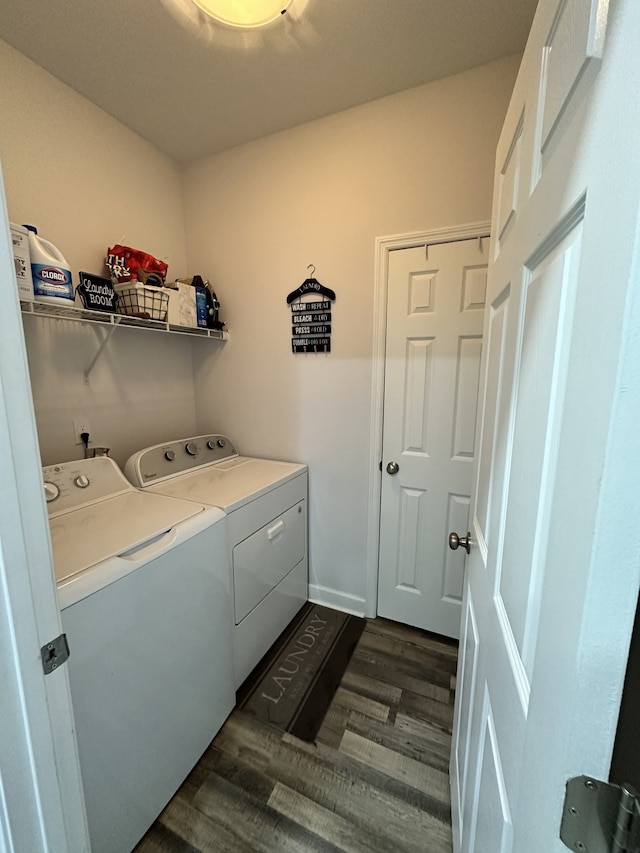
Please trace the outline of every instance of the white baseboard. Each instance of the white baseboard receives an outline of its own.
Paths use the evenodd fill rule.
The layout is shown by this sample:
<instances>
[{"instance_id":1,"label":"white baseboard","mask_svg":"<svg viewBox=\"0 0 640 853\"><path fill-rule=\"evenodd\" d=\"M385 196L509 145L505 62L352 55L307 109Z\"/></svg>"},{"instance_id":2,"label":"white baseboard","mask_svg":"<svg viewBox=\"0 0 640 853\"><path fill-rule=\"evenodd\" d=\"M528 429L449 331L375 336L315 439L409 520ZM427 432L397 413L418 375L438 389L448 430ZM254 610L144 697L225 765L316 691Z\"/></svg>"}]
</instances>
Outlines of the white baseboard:
<instances>
[{"instance_id":1,"label":"white baseboard","mask_svg":"<svg viewBox=\"0 0 640 853\"><path fill-rule=\"evenodd\" d=\"M365 599L318 585L313 584L309 584L309 600L313 603L322 605L354 615L359 616L365 616L366 604Z\"/></svg>"}]
</instances>

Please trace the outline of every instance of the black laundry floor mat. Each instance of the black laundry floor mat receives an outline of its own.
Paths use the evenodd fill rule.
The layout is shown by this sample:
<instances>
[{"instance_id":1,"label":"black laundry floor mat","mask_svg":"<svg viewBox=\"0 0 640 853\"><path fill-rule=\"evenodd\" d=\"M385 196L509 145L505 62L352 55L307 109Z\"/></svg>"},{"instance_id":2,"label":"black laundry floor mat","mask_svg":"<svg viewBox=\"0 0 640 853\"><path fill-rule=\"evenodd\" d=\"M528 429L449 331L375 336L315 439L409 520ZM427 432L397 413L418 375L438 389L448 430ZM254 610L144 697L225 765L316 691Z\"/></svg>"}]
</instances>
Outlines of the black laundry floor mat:
<instances>
[{"instance_id":1,"label":"black laundry floor mat","mask_svg":"<svg viewBox=\"0 0 640 853\"><path fill-rule=\"evenodd\" d=\"M237 708L305 741L312 741L317 733L364 628L365 619L308 602L301 610L264 660L251 674L238 691Z\"/></svg>"}]
</instances>

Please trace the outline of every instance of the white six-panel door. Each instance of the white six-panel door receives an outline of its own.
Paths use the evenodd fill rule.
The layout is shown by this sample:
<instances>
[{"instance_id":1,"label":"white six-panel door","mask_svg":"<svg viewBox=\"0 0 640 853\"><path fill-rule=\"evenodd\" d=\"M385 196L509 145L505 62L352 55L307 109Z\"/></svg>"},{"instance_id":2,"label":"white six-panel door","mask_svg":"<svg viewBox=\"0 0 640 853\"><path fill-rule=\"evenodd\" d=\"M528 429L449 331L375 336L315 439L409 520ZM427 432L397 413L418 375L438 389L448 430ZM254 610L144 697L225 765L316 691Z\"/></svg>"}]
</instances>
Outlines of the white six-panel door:
<instances>
[{"instance_id":1,"label":"white six-panel door","mask_svg":"<svg viewBox=\"0 0 640 853\"><path fill-rule=\"evenodd\" d=\"M469 514L476 411L489 240L479 237L391 251L389 259L388 276L378 609L381 616L454 638L459 636L464 570L464 551L454 553L447 548L447 530L457 527L466 530Z\"/></svg>"},{"instance_id":2,"label":"white six-panel door","mask_svg":"<svg viewBox=\"0 0 640 853\"><path fill-rule=\"evenodd\" d=\"M2 175L0 169L0 293L3 307L0 313L0 721L0 850L40 853L86 853L89 843L66 665L45 676L40 659L40 648L61 633L35 423Z\"/></svg>"},{"instance_id":3,"label":"white six-panel door","mask_svg":"<svg viewBox=\"0 0 640 853\"><path fill-rule=\"evenodd\" d=\"M640 414L639 395L630 391L626 365L635 365L636 382L639 341L625 328L625 318L637 307L635 258L640 180L637 134L640 121L637 84L632 81L640 35L640 6L633 0L541 0L498 148L488 287L471 527L473 543L467 569L451 769L454 849L471 853L558 853L565 849L559 837L565 782L575 774L607 775L637 593L640 562L635 527L640 506L640 479L629 474L638 455L630 436Z\"/></svg>"}]
</instances>

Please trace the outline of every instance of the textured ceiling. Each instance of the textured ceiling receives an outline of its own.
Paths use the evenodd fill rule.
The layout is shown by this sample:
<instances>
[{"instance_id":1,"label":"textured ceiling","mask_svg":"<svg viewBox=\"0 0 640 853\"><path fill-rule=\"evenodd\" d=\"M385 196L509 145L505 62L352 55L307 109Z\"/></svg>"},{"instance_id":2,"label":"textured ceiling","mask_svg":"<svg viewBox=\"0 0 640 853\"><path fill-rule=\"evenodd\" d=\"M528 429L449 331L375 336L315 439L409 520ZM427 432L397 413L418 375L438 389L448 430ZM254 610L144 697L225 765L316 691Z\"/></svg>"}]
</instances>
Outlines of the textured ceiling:
<instances>
[{"instance_id":1,"label":"textured ceiling","mask_svg":"<svg viewBox=\"0 0 640 853\"><path fill-rule=\"evenodd\" d=\"M294 0L288 13L261 31L236 31L212 22L189 0L1 0L0 38L171 156L183 161L220 151L311 120L522 51L535 10L536 0Z\"/></svg>"}]
</instances>

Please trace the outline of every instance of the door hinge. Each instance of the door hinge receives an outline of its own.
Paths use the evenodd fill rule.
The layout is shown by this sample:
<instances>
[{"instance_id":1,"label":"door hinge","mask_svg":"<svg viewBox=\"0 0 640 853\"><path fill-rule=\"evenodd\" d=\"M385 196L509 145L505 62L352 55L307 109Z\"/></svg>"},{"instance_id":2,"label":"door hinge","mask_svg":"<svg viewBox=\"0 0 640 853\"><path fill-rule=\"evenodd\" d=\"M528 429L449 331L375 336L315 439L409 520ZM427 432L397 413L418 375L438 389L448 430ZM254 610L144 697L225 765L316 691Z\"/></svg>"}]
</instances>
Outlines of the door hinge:
<instances>
[{"instance_id":1,"label":"door hinge","mask_svg":"<svg viewBox=\"0 0 640 853\"><path fill-rule=\"evenodd\" d=\"M70 652L66 634L63 633L51 641L47 643L40 649L42 664L45 675L54 671L69 658Z\"/></svg>"},{"instance_id":2,"label":"door hinge","mask_svg":"<svg viewBox=\"0 0 640 853\"><path fill-rule=\"evenodd\" d=\"M636 790L630 784L621 786L580 775L567 781L563 814L559 837L568 848L579 853L640 853L640 804Z\"/></svg>"}]
</instances>

